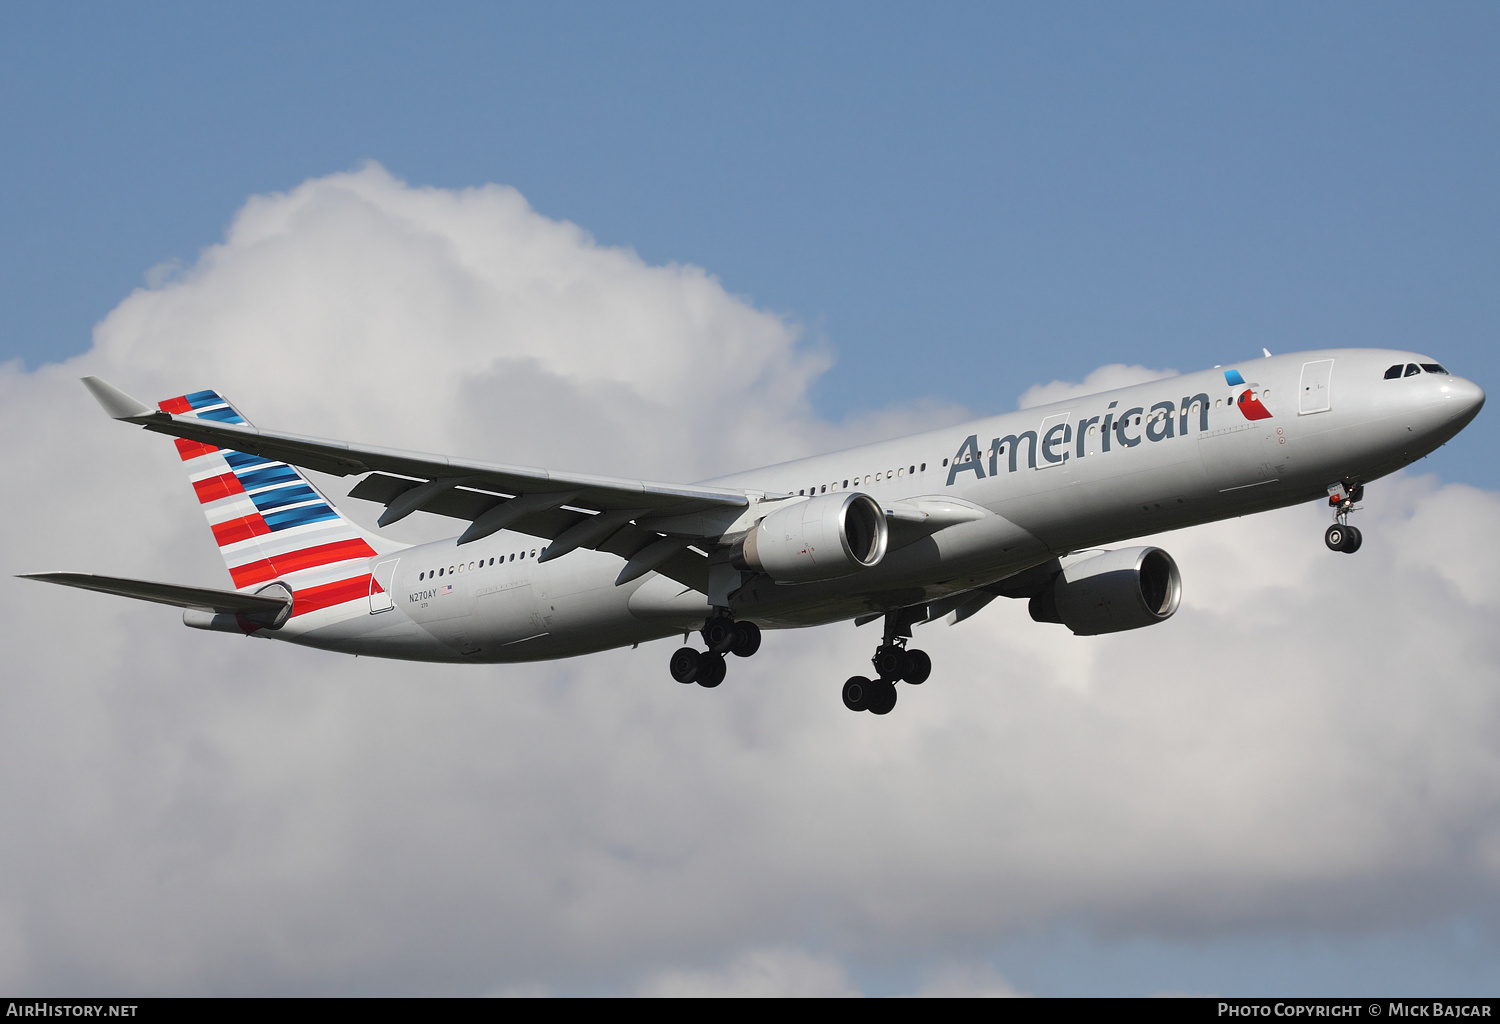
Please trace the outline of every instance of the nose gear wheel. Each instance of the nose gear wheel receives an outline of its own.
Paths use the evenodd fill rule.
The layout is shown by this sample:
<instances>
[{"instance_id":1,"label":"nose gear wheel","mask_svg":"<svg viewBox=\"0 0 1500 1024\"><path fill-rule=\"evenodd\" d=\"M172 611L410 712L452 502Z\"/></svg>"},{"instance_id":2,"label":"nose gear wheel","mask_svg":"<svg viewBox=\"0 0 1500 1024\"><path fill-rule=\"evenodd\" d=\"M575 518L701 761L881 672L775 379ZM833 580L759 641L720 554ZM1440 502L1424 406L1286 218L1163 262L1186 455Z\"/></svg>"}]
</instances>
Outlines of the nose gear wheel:
<instances>
[{"instance_id":1,"label":"nose gear wheel","mask_svg":"<svg viewBox=\"0 0 1500 1024\"><path fill-rule=\"evenodd\" d=\"M1341 484L1331 488L1329 503L1333 510L1335 523L1325 531L1325 544L1330 550L1352 554L1362 546L1362 535L1359 529L1348 524L1349 515L1358 508L1357 504L1363 497L1364 489L1362 484L1345 485Z\"/></svg>"},{"instance_id":2,"label":"nose gear wheel","mask_svg":"<svg viewBox=\"0 0 1500 1024\"><path fill-rule=\"evenodd\" d=\"M1336 524L1325 530L1325 544L1331 550L1352 554L1359 549L1362 543L1362 534L1357 527Z\"/></svg>"}]
</instances>

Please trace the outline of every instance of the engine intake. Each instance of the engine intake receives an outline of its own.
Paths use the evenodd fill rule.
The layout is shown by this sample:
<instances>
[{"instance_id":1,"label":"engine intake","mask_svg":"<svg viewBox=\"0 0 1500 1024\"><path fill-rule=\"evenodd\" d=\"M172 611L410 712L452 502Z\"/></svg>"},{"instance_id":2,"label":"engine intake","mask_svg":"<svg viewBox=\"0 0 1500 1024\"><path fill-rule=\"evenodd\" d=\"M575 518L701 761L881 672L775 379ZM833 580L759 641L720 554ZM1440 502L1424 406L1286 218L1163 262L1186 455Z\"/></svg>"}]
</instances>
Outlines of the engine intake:
<instances>
[{"instance_id":1,"label":"engine intake","mask_svg":"<svg viewBox=\"0 0 1500 1024\"><path fill-rule=\"evenodd\" d=\"M1162 622L1171 617L1180 605L1182 581L1176 562L1164 550L1153 547L1136 547L1105 552L1067 565L1029 601L1030 614L1035 621L1064 623L1075 635L1095 635L1133 629Z\"/></svg>"},{"instance_id":2,"label":"engine intake","mask_svg":"<svg viewBox=\"0 0 1500 1024\"><path fill-rule=\"evenodd\" d=\"M883 509L872 497L856 491L837 494L819 495L776 511L759 521L736 546L734 564L739 568L764 572L778 583L798 583L832 579L853 574L880 564L888 546L888 529Z\"/></svg>"}]
</instances>

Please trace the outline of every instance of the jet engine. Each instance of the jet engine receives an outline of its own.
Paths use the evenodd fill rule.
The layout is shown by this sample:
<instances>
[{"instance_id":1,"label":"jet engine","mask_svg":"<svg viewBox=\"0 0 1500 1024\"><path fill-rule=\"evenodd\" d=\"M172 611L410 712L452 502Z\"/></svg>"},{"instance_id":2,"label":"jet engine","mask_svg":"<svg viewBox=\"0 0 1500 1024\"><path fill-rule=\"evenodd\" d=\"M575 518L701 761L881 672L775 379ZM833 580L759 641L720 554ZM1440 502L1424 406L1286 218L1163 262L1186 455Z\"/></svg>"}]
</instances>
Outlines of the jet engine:
<instances>
[{"instance_id":1,"label":"jet engine","mask_svg":"<svg viewBox=\"0 0 1500 1024\"><path fill-rule=\"evenodd\" d=\"M778 583L799 583L832 579L850 575L879 564L887 549L888 529L883 509L872 497L858 492L819 495L778 510L759 521L735 546L735 566L765 573Z\"/></svg>"},{"instance_id":2,"label":"jet engine","mask_svg":"<svg viewBox=\"0 0 1500 1024\"><path fill-rule=\"evenodd\" d=\"M1069 563L1030 599L1029 610L1034 621L1064 623L1075 635L1094 635L1133 629L1162 622L1173 615L1180 604L1182 581L1176 562L1164 550L1153 547L1138 547L1108 551Z\"/></svg>"}]
</instances>

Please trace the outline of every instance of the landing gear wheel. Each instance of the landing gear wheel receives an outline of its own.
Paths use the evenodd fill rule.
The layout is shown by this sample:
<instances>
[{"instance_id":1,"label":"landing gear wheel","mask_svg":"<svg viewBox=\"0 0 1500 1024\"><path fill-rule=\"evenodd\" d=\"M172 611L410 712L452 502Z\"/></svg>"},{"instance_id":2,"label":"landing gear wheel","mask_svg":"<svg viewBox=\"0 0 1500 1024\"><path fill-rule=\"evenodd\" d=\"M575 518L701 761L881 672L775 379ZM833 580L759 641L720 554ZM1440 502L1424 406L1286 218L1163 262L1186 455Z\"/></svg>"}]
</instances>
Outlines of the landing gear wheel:
<instances>
[{"instance_id":1,"label":"landing gear wheel","mask_svg":"<svg viewBox=\"0 0 1500 1024\"><path fill-rule=\"evenodd\" d=\"M1359 550L1362 544L1362 532L1356 527L1350 526L1346 528L1347 534L1344 546L1342 550L1351 554Z\"/></svg>"},{"instance_id":2,"label":"landing gear wheel","mask_svg":"<svg viewBox=\"0 0 1500 1024\"><path fill-rule=\"evenodd\" d=\"M888 645L880 648L873 659L873 663L879 676L883 679L895 681L904 678L912 669L912 661L907 651L894 645Z\"/></svg>"},{"instance_id":3,"label":"landing gear wheel","mask_svg":"<svg viewBox=\"0 0 1500 1024\"><path fill-rule=\"evenodd\" d=\"M734 623L733 636L733 641L730 647L730 652L739 657L749 657L756 653L761 643L761 631L755 623L747 621Z\"/></svg>"},{"instance_id":4,"label":"landing gear wheel","mask_svg":"<svg viewBox=\"0 0 1500 1024\"><path fill-rule=\"evenodd\" d=\"M906 651L912 667L902 676L908 684L919 685L926 681L930 674L932 666L931 659L924 651L914 649Z\"/></svg>"},{"instance_id":5,"label":"landing gear wheel","mask_svg":"<svg viewBox=\"0 0 1500 1024\"><path fill-rule=\"evenodd\" d=\"M677 650L671 658L669 666L672 677L679 683L690 684L697 679L699 671L699 653L696 649L689 647L682 647Z\"/></svg>"},{"instance_id":6,"label":"landing gear wheel","mask_svg":"<svg viewBox=\"0 0 1500 1024\"><path fill-rule=\"evenodd\" d=\"M867 710L876 715L884 715L889 713L894 707L897 701L897 688L892 680L880 679L872 682L866 704Z\"/></svg>"},{"instance_id":7,"label":"landing gear wheel","mask_svg":"<svg viewBox=\"0 0 1500 1024\"><path fill-rule=\"evenodd\" d=\"M698 664L696 681L701 687L710 688L718 686L725 677L727 669L723 656L710 652L696 653Z\"/></svg>"},{"instance_id":8,"label":"landing gear wheel","mask_svg":"<svg viewBox=\"0 0 1500 1024\"><path fill-rule=\"evenodd\" d=\"M1325 531L1325 544L1331 551L1347 551L1346 545L1349 528L1341 524L1334 524Z\"/></svg>"},{"instance_id":9,"label":"landing gear wheel","mask_svg":"<svg viewBox=\"0 0 1500 1024\"><path fill-rule=\"evenodd\" d=\"M716 617L708 620L701 631L701 636L711 652L722 653L729 649L735 638L735 624L732 619L725 617Z\"/></svg>"},{"instance_id":10,"label":"landing gear wheel","mask_svg":"<svg viewBox=\"0 0 1500 1024\"><path fill-rule=\"evenodd\" d=\"M849 710L859 712L867 709L867 702L871 689L871 680L865 677L857 676L849 678L844 685L842 693L843 702Z\"/></svg>"}]
</instances>

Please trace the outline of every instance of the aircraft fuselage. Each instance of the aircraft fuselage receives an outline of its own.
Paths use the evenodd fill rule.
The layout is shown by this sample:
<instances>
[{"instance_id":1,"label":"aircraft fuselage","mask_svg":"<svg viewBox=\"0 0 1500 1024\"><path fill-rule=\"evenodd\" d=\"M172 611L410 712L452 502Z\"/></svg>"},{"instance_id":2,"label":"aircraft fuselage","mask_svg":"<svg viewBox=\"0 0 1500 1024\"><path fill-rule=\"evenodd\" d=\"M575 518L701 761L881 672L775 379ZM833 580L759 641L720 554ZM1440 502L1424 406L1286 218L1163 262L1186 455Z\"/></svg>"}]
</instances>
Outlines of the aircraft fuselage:
<instances>
[{"instance_id":1,"label":"aircraft fuselage","mask_svg":"<svg viewBox=\"0 0 1500 1024\"><path fill-rule=\"evenodd\" d=\"M936 503L974 511L973 518L892 548L876 566L838 579L785 585L748 572L729 598L733 615L772 628L825 623L919 604L984 585L1065 554L1178 528L1328 497L1331 485L1365 483L1404 467L1446 442L1477 414L1484 394L1475 384L1443 371L1385 378L1389 366L1434 365L1426 355L1385 350L1345 349L1287 354L1174 377L705 481L711 485L807 497L845 491L863 491L887 508ZM288 641L355 653L434 661L510 662L554 658L639 643L699 628L711 610L707 595L657 573L617 586L621 557L585 548L539 563L547 541L503 531L467 545L449 539L375 558L371 567L388 596L361 613L295 618L275 635Z\"/></svg>"}]
</instances>

